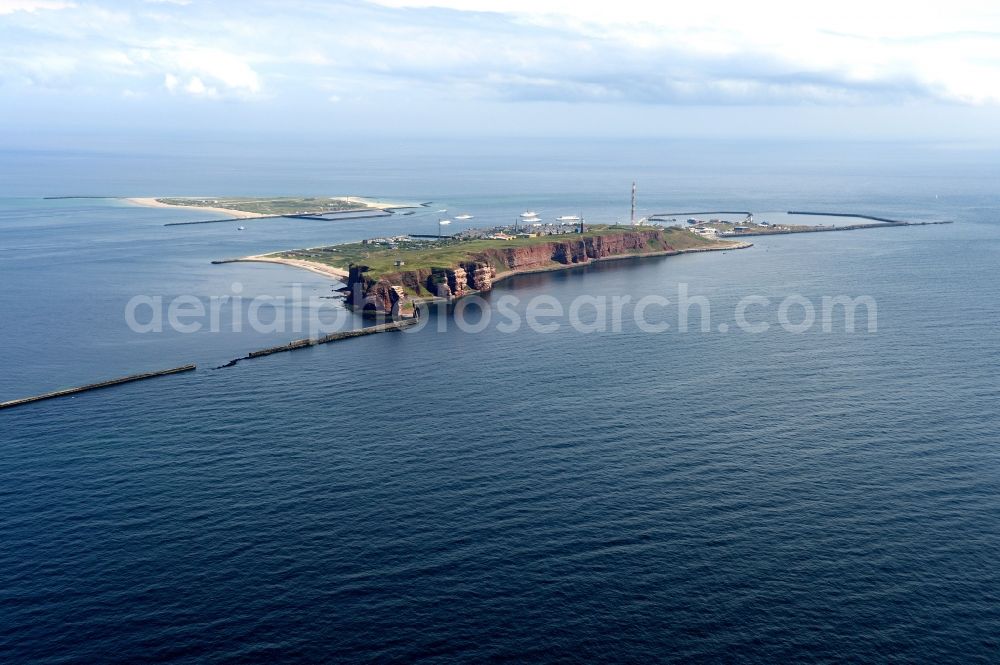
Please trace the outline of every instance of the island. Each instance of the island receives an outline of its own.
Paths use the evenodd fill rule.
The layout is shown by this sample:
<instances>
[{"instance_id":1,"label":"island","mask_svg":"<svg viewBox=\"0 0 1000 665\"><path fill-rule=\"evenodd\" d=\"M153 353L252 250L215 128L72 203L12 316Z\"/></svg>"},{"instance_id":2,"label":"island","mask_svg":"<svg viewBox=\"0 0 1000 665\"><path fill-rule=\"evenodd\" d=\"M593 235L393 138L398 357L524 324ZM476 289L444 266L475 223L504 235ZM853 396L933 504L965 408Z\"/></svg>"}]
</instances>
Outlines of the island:
<instances>
[{"instance_id":1,"label":"island","mask_svg":"<svg viewBox=\"0 0 1000 665\"><path fill-rule=\"evenodd\" d=\"M378 321L373 325L339 330L253 351L216 368L232 367L242 361L363 336L420 327L420 302L436 301L449 303L469 295L490 291L497 282L517 274L568 269L601 261L739 249L753 246L737 237L951 224L952 220L906 221L850 212L788 211L788 215L859 219L847 224L809 225L755 221L753 213L746 211L656 213L629 224L586 224L580 216L563 216L544 224L535 213L523 213L513 226L463 230L454 235L441 236L441 227L448 220L439 220L439 235L410 235L370 238L359 242L284 251L211 262L217 264L249 261L276 263L314 271L346 284L340 290L348 307ZM230 215L229 220L169 223L165 226L232 221L232 217L263 218L330 219L342 214L375 209L376 216L392 215L397 208L429 207L430 202L417 204L390 204L357 197L258 198L125 198L137 205L204 210ZM195 370L194 363L178 367L118 378L0 403L1 409L126 383ZM82 196L52 196L47 199L107 198L120 200L124 197ZM461 220L473 218L468 214L455 217ZM706 219L693 215L717 215Z\"/></svg>"},{"instance_id":2,"label":"island","mask_svg":"<svg viewBox=\"0 0 1000 665\"><path fill-rule=\"evenodd\" d=\"M528 231L515 232L504 227L466 231L454 236L424 238L404 236L370 238L361 242L279 252L219 262L256 261L286 264L334 277L347 284L342 290L348 306L366 316L399 318L417 316L419 303L434 300L448 301L474 293L490 291L497 282L516 274L564 269L599 261L637 257L665 256L691 252L729 250L749 247L751 243L707 238L683 228L650 226L586 225L581 224L559 224L529 227Z\"/></svg>"},{"instance_id":3,"label":"island","mask_svg":"<svg viewBox=\"0 0 1000 665\"><path fill-rule=\"evenodd\" d=\"M384 202L356 196L336 196L332 197L147 197L131 198L125 199L134 204L151 207L184 208L244 219L312 215L323 215L372 211L379 211L415 207L413 204Z\"/></svg>"}]
</instances>

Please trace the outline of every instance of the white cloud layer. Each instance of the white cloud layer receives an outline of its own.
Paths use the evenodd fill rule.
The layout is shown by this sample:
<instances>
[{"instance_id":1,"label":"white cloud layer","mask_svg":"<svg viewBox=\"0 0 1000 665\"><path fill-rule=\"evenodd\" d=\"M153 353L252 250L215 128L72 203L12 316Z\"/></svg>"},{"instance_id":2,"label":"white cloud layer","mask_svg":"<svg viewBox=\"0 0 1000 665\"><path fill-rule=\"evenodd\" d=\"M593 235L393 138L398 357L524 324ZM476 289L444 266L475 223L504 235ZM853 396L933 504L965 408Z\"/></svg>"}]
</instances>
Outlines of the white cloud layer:
<instances>
[{"instance_id":1,"label":"white cloud layer","mask_svg":"<svg viewBox=\"0 0 1000 665\"><path fill-rule=\"evenodd\" d=\"M617 0L613 3L564 0L391 0L337 2L254 0L238 3L150 0L134 3L95 0L82 4L52 0L0 0L0 83L3 87L80 89L120 95L124 92L237 100L259 100L296 96L329 99L385 94L410 95L416 88L444 98L495 101L538 101L660 105L824 105L887 104L912 101L970 105L1000 105L1000 4L975 0L953 0L946 4L849 0L820 4L772 0L757 2L652 3L647 0Z\"/></svg>"},{"instance_id":2,"label":"white cloud layer","mask_svg":"<svg viewBox=\"0 0 1000 665\"><path fill-rule=\"evenodd\" d=\"M1000 103L1000 5L993 1L959 0L946 3L876 2L869 0L842 0L836 3L804 3L799 1L654 3L643 0L617 0L613 3L563 0L378 0L378 4L398 10L477 12L552 34L536 34L522 47L536 52L526 58L539 64L534 75L522 70L529 88L556 94L560 78L568 83L566 94L670 102L698 101L785 102L792 100L826 103L860 102L881 97L914 97L973 104ZM566 58L559 77L560 64L538 62L536 54L558 59L550 47L561 43ZM586 63L588 71L583 73L573 63Z\"/></svg>"}]
</instances>

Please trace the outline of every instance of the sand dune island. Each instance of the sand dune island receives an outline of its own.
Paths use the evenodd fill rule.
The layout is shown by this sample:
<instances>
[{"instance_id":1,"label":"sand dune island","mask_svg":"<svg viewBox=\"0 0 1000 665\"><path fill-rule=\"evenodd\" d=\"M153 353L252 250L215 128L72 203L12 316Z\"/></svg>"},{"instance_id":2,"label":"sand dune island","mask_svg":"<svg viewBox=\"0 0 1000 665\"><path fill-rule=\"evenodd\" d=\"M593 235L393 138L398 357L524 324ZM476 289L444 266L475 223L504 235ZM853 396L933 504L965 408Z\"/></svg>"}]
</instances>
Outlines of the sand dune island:
<instances>
[{"instance_id":1,"label":"sand dune island","mask_svg":"<svg viewBox=\"0 0 1000 665\"><path fill-rule=\"evenodd\" d=\"M385 202L361 197L345 196L333 197L271 197L267 198L255 197L178 197L126 198L128 202L146 207L183 208L243 219L292 215L316 215L414 207L414 204Z\"/></svg>"}]
</instances>

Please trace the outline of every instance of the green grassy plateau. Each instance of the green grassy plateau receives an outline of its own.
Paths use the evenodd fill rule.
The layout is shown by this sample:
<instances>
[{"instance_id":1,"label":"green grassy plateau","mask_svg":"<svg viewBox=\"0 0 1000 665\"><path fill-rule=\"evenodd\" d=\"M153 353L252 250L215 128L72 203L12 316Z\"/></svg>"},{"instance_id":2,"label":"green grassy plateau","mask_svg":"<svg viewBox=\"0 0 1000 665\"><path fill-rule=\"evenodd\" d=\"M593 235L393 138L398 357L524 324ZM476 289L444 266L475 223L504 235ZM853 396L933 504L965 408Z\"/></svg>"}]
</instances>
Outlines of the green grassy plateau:
<instances>
[{"instance_id":1,"label":"green grassy plateau","mask_svg":"<svg viewBox=\"0 0 1000 665\"><path fill-rule=\"evenodd\" d=\"M583 238L633 231L632 227L592 226L583 234L567 234L503 240L445 238L425 241L419 240L399 242L394 249L387 246L356 243L281 252L273 256L321 263L345 270L352 264L362 264L370 267L369 276L374 277L385 274L424 269L453 267L462 263L477 260L489 250L513 248L550 243L569 242ZM665 241L677 250L727 244L720 241L708 240L683 229L666 228L661 230ZM650 245L649 252L659 251L661 247ZM406 264L400 268L395 265L396 260ZM501 273L506 266L494 266ZM647 227L638 230L652 230Z\"/></svg>"}]
</instances>

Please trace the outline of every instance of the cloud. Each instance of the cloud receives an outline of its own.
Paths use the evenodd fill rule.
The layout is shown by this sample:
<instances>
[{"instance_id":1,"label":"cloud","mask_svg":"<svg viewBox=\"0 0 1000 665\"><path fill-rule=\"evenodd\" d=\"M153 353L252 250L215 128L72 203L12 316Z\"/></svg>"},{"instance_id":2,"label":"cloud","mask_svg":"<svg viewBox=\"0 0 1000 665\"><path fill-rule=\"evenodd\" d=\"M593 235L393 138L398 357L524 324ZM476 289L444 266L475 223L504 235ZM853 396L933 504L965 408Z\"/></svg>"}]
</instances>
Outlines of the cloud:
<instances>
[{"instance_id":1,"label":"cloud","mask_svg":"<svg viewBox=\"0 0 1000 665\"><path fill-rule=\"evenodd\" d=\"M195 95L209 95L214 94L214 90L206 86L199 77L195 76L196 77L191 77L188 83L185 87L185 90L189 93Z\"/></svg>"},{"instance_id":2,"label":"cloud","mask_svg":"<svg viewBox=\"0 0 1000 665\"><path fill-rule=\"evenodd\" d=\"M218 96L218 91L215 87L207 86L199 76L193 76L188 79L186 83L182 83L182 80L174 74L169 73L164 76L164 86L169 93L177 93L182 92L197 97L204 97L213 98Z\"/></svg>"},{"instance_id":3,"label":"cloud","mask_svg":"<svg viewBox=\"0 0 1000 665\"><path fill-rule=\"evenodd\" d=\"M181 71L192 75L192 81L199 81L193 88L200 89L205 87L200 83L202 78L213 82L230 91L251 95L261 92L261 83L259 75L246 61L236 54L218 48L195 46L181 46L166 44L155 52L154 60L172 65Z\"/></svg>"},{"instance_id":4,"label":"cloud","mask_svg":"<svg viewBox=\"0 0 1000 665\"><path fill-rule=\"evenodd\" d=\"M459 17L475 17L509 41L512 37L528 55L522 59L506 57L488 36L479 50L465 42L473 58L484 55L496 79L527 77L535 83L511 88L518 98L530 98L532 89L545 99L562 91L568 101L587 97L662 103L843 103L921 99L974 104L1000 104L1000 16L993 3L971 0L953 0L945 13L937 5L859 0L843 0L835 6L773 0L765 2L651 3L641 0L617 0L613 3L593 3L563 0L379 0L376 4L414 16L438 16L452 40L464 41Z\"/></svg>"},{"instance_id":5,"label":"cloud","mask_svg":"<svg viewBox=\"0 0 1000 665\"><path fill-rule=\"evenodd\" d=\"M44 12L11 12L0 18L0 41L9 47L9 54L0 53L0 81L17 82L29 86L55 88L77 88L94 92L104 89L117 95L123 87L136 92L146 89L208 97L252 99L261 95L264 86L262 78L238 40L230 40L220 27L228 17L210 20L194 16L170 17L107 5L91 4L76 6L60 3L68 9L51 19ZM57 3L17 2L18 8L39 7L53 8Z\"/></svg>"},{"instance_id":6,"label":"cloud","mask_svg":"<svg viewBox=\"0 0 1000 665\"><path fill-rule=\"evenodd\" d=\"M45 10L58 10L71 8L77 5L73 2L65 2L57 0L0 0L0 15L10 14L18 11L29 12L35 12Z\"/></svg>"},{"instance_id":7,"label":"cloud","mask_svg":"<svg viewBox=\"0 0 1000 665\"><path fill-rule=\"evenodd\" d=\"M815 105L888 104L915 100L973 105L1000 105L1000 14L990 2L951 0L947 9L895 1L843 0L834 6L777 0L654 4L644 0L618 0L612 3L551 0L391 0L320 3L309 0L245 0L235 13L226 2L163 0L126 4L95 0L80 5L52 0L0 0L0 39L14 55L0 56L0 80L26 86L77 87L118 94L122 88L154 94L251 101L287 97L363 97L428 95L455 104L466 100L549 101L655 105Z\"/></svg>"}]
</instances>

